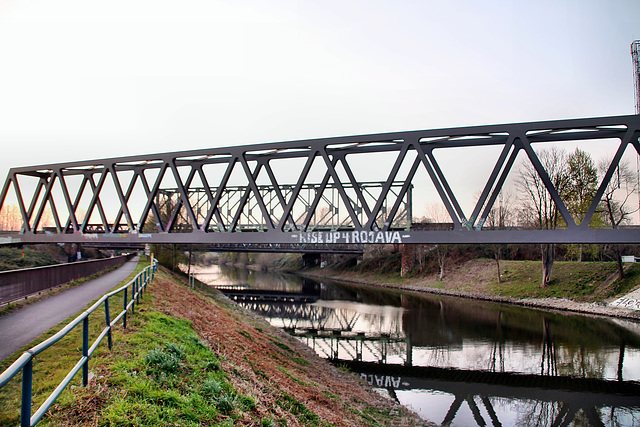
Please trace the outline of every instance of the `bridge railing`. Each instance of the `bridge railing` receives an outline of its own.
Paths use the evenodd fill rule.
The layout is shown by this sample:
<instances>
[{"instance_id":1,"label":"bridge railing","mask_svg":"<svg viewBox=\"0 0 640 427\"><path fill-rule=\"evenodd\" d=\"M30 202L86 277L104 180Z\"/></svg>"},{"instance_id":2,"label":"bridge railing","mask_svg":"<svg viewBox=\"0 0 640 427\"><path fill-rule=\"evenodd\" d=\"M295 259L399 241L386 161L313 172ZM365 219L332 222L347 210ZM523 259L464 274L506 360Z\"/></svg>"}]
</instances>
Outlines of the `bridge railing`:
<instances>
[{"instance_id":1,"label":"bridge railing","mask_svg":"<svg viewBox=\"0 0 640 427\"><path fill-rule=\"evenodd\" d=\"M122 319L124 329L126 327L127 313L130 309L133 313L148 284L152 281L157 270L158 260L152 259L151 264L125 285L106 294L57 333L41 343L24 352L16 361L0 374L0 388L4 387L12 378L22 371L21 426L33 426L38 423L78 372L82 369L82 383L85 387L89 381L89 360L103 339L107 337L109 350L112 350L112 328ZM33 360L35 356L46 350L71 332L74 328L82 323L82 355L80 359L42 404L35 413L31 416L32 402L33 368ZM89 346L89 315L104 306L105 318L105 326L93 343ZM123 292L123 309L115 318L111 319L109 304L110 298ZM127 295L131 295L130 300Z\"/></svg>"}]
</instances>

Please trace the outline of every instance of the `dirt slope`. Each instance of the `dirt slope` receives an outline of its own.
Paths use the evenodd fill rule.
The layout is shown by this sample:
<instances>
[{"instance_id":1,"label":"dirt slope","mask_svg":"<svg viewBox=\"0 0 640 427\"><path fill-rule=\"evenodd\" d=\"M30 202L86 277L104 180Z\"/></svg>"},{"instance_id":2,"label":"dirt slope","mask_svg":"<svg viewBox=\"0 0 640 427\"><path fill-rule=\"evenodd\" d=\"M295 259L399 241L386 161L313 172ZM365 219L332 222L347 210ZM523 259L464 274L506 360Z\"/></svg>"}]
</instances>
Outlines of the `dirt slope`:
<instances>
[{"instance_id":1,"label":"dirt slope","mask_svg":"<svg viewBox=\"0 0 640 427\"><path fill-rule=\"evenodd\" d=\"M290 426L303 425L292 413L304 408L283 408L282 401L291 396L323 421L340 426L385 425L406 426L426 424L414 414L374 392L354 375L342 372L320 358L303 344L284 333L273 328L260 318L241 309L221 296L211 298L189 291L183 286L168 280L155 280L153 287L155 303L168 315L190 320L201 336L221 358L224 371L230 374L233 383L239 392L254 396L258 410L266 416L270 414L285 419ZM250 426L252 420L244 420Z\"/></svg>"}]
</instances>

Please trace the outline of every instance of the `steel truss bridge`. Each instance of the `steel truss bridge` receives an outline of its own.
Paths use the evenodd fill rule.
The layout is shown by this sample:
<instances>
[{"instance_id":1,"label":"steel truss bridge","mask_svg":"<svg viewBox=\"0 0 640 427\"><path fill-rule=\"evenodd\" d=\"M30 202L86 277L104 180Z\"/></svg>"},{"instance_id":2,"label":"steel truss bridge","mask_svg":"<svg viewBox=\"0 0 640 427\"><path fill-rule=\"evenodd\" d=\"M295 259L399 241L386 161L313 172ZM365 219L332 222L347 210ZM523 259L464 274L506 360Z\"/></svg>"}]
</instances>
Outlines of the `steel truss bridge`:
<instances>
[{"instance_id":1,"label":"steel truss bridge","mask_svg":"<svg viewBox=\"0 0 640 427\"><path fill-rule=\"evenodd\" d=\"M257 245L431 243L639 243L640 229L590 228L590 224L625 151L629 148L637 156L640 152L640 116L621 116L364 135L188 151L12 168L0 193L0 217L13 205L20 218L16 226L6 227L2 244L54 242L116 244L182 244ZM616 144L611 162L592 202L583 218L574 218L550 178L534 148L553 143L591 144ZM486 222L518 157L528 161L547 191L565 225L553 230L493 229ZM472 207L463 209L462 196L456 192L444 165L475 148L492 148L497 155ZM435 190L436 198L450 216L450 227L414 227L412 201L423 185ZM456 175L466 175L469 170L457 170ZM387 162L385 167L378 167L381 158Z\"/></svg>"}]
</instances>

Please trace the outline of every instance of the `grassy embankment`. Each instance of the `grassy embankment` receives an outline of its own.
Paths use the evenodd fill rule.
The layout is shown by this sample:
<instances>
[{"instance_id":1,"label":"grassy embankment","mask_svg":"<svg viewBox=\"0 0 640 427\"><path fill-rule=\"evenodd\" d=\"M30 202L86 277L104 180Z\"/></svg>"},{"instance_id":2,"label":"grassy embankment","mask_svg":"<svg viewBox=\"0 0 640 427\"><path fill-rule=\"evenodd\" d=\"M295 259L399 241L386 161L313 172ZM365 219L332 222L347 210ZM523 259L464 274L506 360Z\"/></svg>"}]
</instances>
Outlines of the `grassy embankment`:
<instances>
[{"instance_id":1,"label":"grassy embankment","mask_svg":"<svg viewBox=\"0 0 640 427\"><path fill-rule=\"evenodd\" d=\"M60 263L48 253L25 248L22 249L10 247L0 247L0 271L3 271L19 269L52 265Z\"/></svg>"},{"instance_id":2,"label":"grassy embankment","mask_svg":"<svg viewBox=\"0 0 640 427\"><path fill-rule=\"evenodd\" d=\"M374 393L368 392L350 375L344 374L300 348L302 344L219 297L206 297L178 283L179 277L160 270L149 291L124 330L119 327L114 331L114 349L110 352L104 342L89 364L96 378L87 388L79 387L80 379L75 379L74 386L65 391L41 425L343 425L390 425L402 420L410 425L415 419L402 408L393 407ZM34 403L40 404L81 354L80 336L77 330L72 337L38 357L34 365ZM16 425L19 410L20 384L19 378L0 391L0 425ZM91 324L91 335L95 338L102 323L99 316ZM10 363L5 360L2 369Z\"/></svg>"}]
</instances>

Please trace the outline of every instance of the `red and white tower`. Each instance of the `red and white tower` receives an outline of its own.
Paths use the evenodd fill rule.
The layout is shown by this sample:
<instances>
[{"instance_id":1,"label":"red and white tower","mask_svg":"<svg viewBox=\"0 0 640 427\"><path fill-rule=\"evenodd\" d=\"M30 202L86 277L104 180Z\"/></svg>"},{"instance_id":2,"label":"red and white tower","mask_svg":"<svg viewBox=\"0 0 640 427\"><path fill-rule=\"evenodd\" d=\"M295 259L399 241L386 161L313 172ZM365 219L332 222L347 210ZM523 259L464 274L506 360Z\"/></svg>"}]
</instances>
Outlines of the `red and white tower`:
<instances>
[{"instance_id":1,"label":"red and white tower","mask_svg":"<svg viewBox=\"0 0 640 427\"><path fill-rule=\"evenodd\" d=\"M636 114L640 114L640 40L635 40L631 45L631 50L634 72L635 103Z\"/></svg>"},{"instance_id":2,"label":"red and white tower","mask_svg":"<svg viewBox=\"0 0 640 427\"><path fill-rule=\"evenodd\" d=\"M635 112L640 115L640 40L637 40L631 43L631 51L634 73L634 80L635 102ZM640 211L640 155L637 159L637 175L638 195L639 213Z\"/></svg>"}]
</instances>

